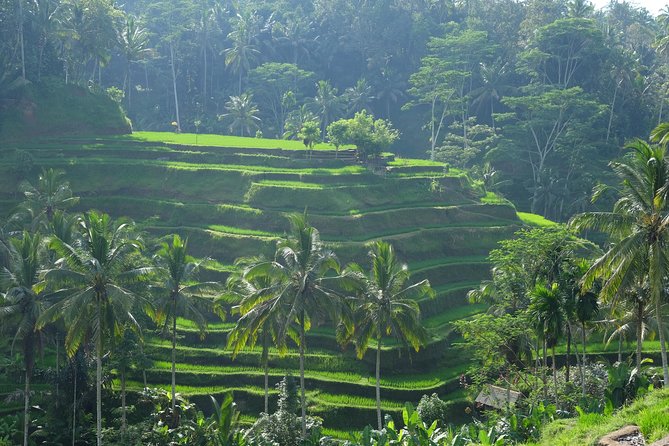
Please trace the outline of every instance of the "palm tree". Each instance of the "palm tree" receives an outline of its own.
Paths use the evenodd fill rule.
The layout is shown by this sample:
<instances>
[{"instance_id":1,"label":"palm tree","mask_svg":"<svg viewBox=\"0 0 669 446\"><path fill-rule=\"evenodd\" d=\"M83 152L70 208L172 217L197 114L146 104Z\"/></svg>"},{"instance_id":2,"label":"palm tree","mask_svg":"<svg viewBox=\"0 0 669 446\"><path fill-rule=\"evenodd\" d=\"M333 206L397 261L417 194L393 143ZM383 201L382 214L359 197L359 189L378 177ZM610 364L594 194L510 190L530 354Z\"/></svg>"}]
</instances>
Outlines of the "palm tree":
<instances>
[{"instance_id":1,"label":"palm tree","mask_svg":"<svg viewBox=\"0 0 669 446\"><path fill-rule=\"evenodd\" d=\"M648 299L648 289L643 285L638 285L624 292L624 299L619 302L615 302L610 305L610 322L614 324L615 328L607 340L609 344L613 338L618 337L619 341L619 346L625 336L629 333L634 332L636 339L636 366L640 368L642 361L642 346L643 340L647 338L652 331L650 327L652 324L650 320L653 312L652 303Z\"/></svg>"},{"instance_id":2,"label":"palm tree","mask_svg":"<svg viewBox=\"0 0 669 446\"><path fill-rule=\"evenodd\" d=\"M369 255L372 261L371 270L367 276L357 264L347 267L347 279L353 279L352 287L357 293L353 313L355 343L358 357L362 359L372 339L376 342L376 395L378 428L382 428L380 388L380 367L382 343L383 336L392 336L418 351L427 338L427 332L420 322L420 310L416 299L426 296L433 297L434 293L427 279L407 286L410 275L407 266L399 263L391 244L377 240L373 245Z\"/></svg>"},{"instance_id":3,"label":"palm tree","mask_svg":"<svg viewBox=\"0 0 669 446\"><path fill-rule=\"evenodd\" d=\"M332 86L328 80L321 80L316 84L317 90L316 95L313 99L313 106L317 115L320 117L320 126L321 138L325 139L325 131L329 123L338 117L341 113L343 106L341 98L337 96L337 89Z\"/></svg>"},{"instance_id":4,"label":"palm tree","mask_svg":"<svg viewBox=\"0 0 669 446\"><path fill-rule=\"evenodd\" d=\"M558 285L554 283L550 288L540 284L536 285L531 294L531 301L528 309L531 320L535 322L535 328L539 339L543 344L544 367L546 364L546 349L551 348L553 378L555 395L557 399L557 378L556 355L555 349L562 335L566 321L566 316L564 310L560 291ZM544 386L546 382L544 373Z\"/></svg>"},{"instance_id":5,"label":"palm tree","mask_svg":"<svg viewBox=\"0 0 669 446\"><path fill-rule=\"evenodd\" d=\"M570 224L579 230L588 228L608 233L617 240L604 255L599 258L587 272L583 280L586 290L598 277L603 279L601 295L604 302L612 300L622 292L647 277L650 297L655 306L660 338L664 382L669 382L669 374L663 325L663 314L661 308L665 279L669 271L669 257L665 254L669 248L669 209L667 202L669 187L669 166L665 157L666 147L652 145L638 139L626 147L633 152L622 161L609 163L621 182L621 196L615 204L612 212L588 212L573 217Z\"/></svg>"},{"instance_id":6,"label":"palm tree","mask_svg":"<svg viewBox=\"0 0 669 446\"><path fill-rule=\"evenodd\" d=\"M286 339L293 336L299 347L302 429L302 434L306 437L306 405L304 375L304 360L306 345L306 332L310 329L312 322L327 316L334 321L340 320L341 300L330 284L338 280L339 265L334 253L324 247L317 229L309 225L306 214L290 214L288 218L291 226L290 236L278 243L274 261L259 263L245 273L246 280L255 280L256 277L269 275L275 285L268 292L255 302L248 302L254 307L258 307L258 320L272 317L278 314L282 316L277 332L276 341L279 349L286 349Z\"/></svg>"},{"instance_id":7,"label":"palm tree","mask_svg":"<svg viewBox=\"0 0 669 446\"><path fill-rule=\"evenodd\" d=\"M583 349L581 367L581 380L583 397L585 397L586 387L585 378L586 356L586 325L594 320L599 314L599 304L597 292L587 291L578 295L575 304L575 313L576 318L581 325L581 329L582 345Z\"/></svg>"},{"instance_id":8,"label":"palm tree","mask_svg":"<svg viewBox=\"0 0 669 446\"><path fill-rule=\"evenodd\" d=\"M35 26L39 34L38 47L38 73L37 80L40 81L43 62L44 50L53 36L58 30L62 14L61 11L63 9L61 3L53 0L32 0L33 18L32 22Z\"/></svg>"},{"instance_id":9,"label":"palm tree","mask_svg":"<svg viewBox=\"0 0 669 446\"><path fill-rule=\"evenodd\" d=\"M473 98L472 105L476 105L477 111L482 107L489 106L490 110L491 125L494 133L496 133L494 116L495 110L495 103L500 101L501 98L512 91L512 87L505 83L505 79L508 73L509 64L499 59L492 64L480 63L479 71L483 85L471 91L470 96Z\"/></svg>"},{"instance_id":10,"label":"palm tree","mask_svg":"<svg viewBox=\"0 0 669 446\"><path fill-rule=\"evenodd\" d=\"M92 341L95 346L96 369L97 445L102 445L102 423L101 400L102 360L109 339L113 339L114 334L122 334L127 325L138 331L139 327L131 311L137 307L139 296L127 286L146 279L151 271L148 267L130 267L129 256L142 248L142 242L132 231L132 223L123 221L113 221L108 215L90 211L78 219L79 238L69 244L55 236L49 246L59 257L55 267L45 272L45 280L52 288L63 286L52 294L59 300L47 309L38 320L37 328L41 329L48 323L62 318L67 328L65 343L67 353L71 358L85 341Z\"/></svg>"},{"instance_id":11,"label":"palm tree","mask_svg":"<svg viewBox=\"0 0 669 446\"><path fill-rule=\"evenodd\" d=\"M347 113L351 115L363 110L371 111L370 109L371 101L375 98L372 94L372 89L364 77L357 80L355 85L346 89L343 95L343 99L347 106Z\"/></svg>"},{"instance_id":12,"label":"palm tree","mask_svg":"<svg viewBox=\"0 0 669 446\"><path fill-rule=\"evenodd\" d=\"M10 245L9 267L0 270L0 284L3 290L7 290L4 296L4 303L0 310L0 319L5 326L15 326L15 333L12 347L17 340L21 341L22 345L25 373L24 408L24 432L23 445L27 446L30 421L30 404L31 380L36 352L42 348L42 334L36 327L38 319L46 307L46 303L43 297L43 287L38 277L43 258L42 239L39 234L32 235L24 231L21 239L12 239Z\"/></svg>"},{"instance_id":13,"label":"palm tree","mask_svg":"<svg viewBox=\"0 0 669 446\"><path fill-rule=\"evenodd\" d=\"M233 350L233 360L241 350L246 347L254 348L259 338L262 348L261 359L264 375L264 412L269 414L268 399L269 386L268 373L269 348L271 343L276 341L281 325L281 321L285 319L285 315L277 311L271 312L271 300L276 290L282 286L280 276L265 274L257 274L252 276L247 273L254 270L255 266L268 263L265 258L241 258L235 262L238 270L230 276L227 282L229 294L225 297L237 300L238 304L232 308L232 313L238 313L240 316L235 326L231 331L228 338L228 347ZM286 349L282 348L279 353L285 353Z\"/></svg>"},{"instance_id":14,"label":"palm tree","mask_svg":"<svg viewBox=\"0 0 669 446\"><path fill-rule=\"evenodd\" d=\"M151 288L155 297L154 305L155 309L150 311L155 320L163 325L165 331L171 322L171 339L172 343L171 366L171 408L173 425L177 425L178 417L176 411L176 332L177 318L181 317L195 322L203 336L207 326L205 310L213 308L213 292L218 288L218 284L213 282L197 282L197 275L202 262L196 262L194 258L187 254L187 240L182 240L178 235L174 235L171 243L164 242L156 256L155 261L161 282L152 284Z\"/></svg>"},{"instance_id":15,"label":"palm tree","mask_svg":"<svg viewBox=\"0 0 669 446\"><path fill-rule=\"evenodd\" d=\"M252 130L258 128L258 124L262 120L256 115L260 112L252 100L254 95L248 93L244 93L238 96L230 96L230 100L226 102L225 107L228 113L219 116L219 120L228 117L233 118L229 128L232 133L237 128L240 132L240 136L245 136L245 134L251 134Z\"/></svg>"},{"instance_id":16,"label":"palm tree","mask_svg":"<svg viewBox=\"0 0 669 446\"><path fill-rule=\"evenodd\" d=\"M225 56L225 64L238 74L238 92L241 96L242 90L242 78L244 73L249 71L251 65L257 58L260 52L254 44L258 31L257 26L258 16L254 11L253 13L244 15L238 14L232 23L233 29L227 36L232 42L232 47L224 50Z\"/></svg>"},{"instance_id":17,"label":"palm tree","mask_svg":"<svg viewBox=\"0 0 669 446\"><path fill-rule=\"evenodd\" d=\"M128 112L130 111L131 105L132 79L131 81L131 65L136 62L147 59L152 55L153 51L149 46L149 35L146 29L141 26L137 21L135 17L129 14L126 18L118 37L118 43L121 51L125 59L124 91L127 91Z\"/></svg>"},{"instance_id":18,"label":"palm tree","mask_svg":"<svg viewBox=\"0 0 669 446\"><path fill-rule=\"evenodd\" d=\"M39 177L37 187L26 181L19 184L19 190L23 194L25 199L20 205L16 213L11 219L15 220L23 219L30 220L33 229L50 222L57 211L65 211L75 205L79 202L79 197L74 197L68 181L63 181L64 172L60 170L50 168L48 169L43 169Z\"/></svg>"}]
</instances>

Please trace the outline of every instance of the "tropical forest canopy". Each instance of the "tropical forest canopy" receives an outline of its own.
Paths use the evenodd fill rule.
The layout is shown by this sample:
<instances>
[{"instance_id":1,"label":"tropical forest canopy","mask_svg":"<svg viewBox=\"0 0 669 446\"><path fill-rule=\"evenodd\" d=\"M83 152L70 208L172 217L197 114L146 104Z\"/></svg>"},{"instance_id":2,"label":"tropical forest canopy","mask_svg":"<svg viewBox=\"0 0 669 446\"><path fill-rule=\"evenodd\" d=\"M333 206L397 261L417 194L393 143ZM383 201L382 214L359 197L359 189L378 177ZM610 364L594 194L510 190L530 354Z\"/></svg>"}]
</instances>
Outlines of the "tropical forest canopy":
<instances>
[{"instance_id":1,"label":"tropical forest canopy","mask_svg":"<svg viewBox=\"0 0 669 446\"><path fill-rule=\"evenodd\" d=\"M38 0L1 3L0 15L1 95L10 95L18 77L36 83L52 78L108 91L122 105L136 130L173 130L198 133L235 133L299 139L303 123L317 120L321 138L328 138L327 125L362 110L390 121L402 134L394 146L396 153L442 160L453 166L473 168L482 178L494 171L496 188L523 209L561 220L587 207L592 186L605 179L607 161L619 155L619 147L632 137L644 137L664 118L667 86L667 14L654 17L643 8L615 0L599 11L585 0L395 1L319 0L315 1L137 0Z\"/></svg>"}]
</instances>

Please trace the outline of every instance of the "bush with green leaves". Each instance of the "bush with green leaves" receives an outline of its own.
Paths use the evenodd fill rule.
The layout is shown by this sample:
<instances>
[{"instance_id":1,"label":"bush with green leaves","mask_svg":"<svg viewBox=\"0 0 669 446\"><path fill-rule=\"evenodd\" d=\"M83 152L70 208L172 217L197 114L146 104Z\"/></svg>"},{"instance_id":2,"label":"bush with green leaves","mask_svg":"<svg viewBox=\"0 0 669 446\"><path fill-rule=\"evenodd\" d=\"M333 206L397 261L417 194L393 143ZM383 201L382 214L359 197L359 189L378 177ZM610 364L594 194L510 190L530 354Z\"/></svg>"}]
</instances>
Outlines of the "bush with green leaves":
<instances>
[{"instance_id":1,"label":"bush with green leaves","mask_svg":"<svg viewBox=\"0 0 669 446\"><path fill-rule=\"evenodd\" d=\"M10 446L18 442L21 435L20 418L18 415L6 415L0 418L0 446Z\"/></svg>"},{"instance_id":2,"label":"bush with green leaves","mask_svg":"<svg viewBox=\"0 0 669 446\"><path fill-rule=\"evenodd\" d=\"M437 421L439 425L443 426L446 424L449 407L448 403L440 399L436 392L431 395L423 395L416 409L421 418L426 424L430 425L435 421Z\"/></svg>"},{"instance_id":3,"label":"bush with green leaves","mask_svg":"<svg viewBox=\"0 0 669 446\"><path fill-rule=\"evenodd\" d=\"M298 395L298 388L292 376L286 376L276 385L279 392L277 412L270 414L263 414L246 433L244 437L247 445L260 446L280 445L285 446L299 446L304 445L301 433L301 419L296 414L300 407L300 403ZM321 420L314 417L307 417L307 437L316 440L316 445L320 436Z\"/></svg>"}]
</instances>

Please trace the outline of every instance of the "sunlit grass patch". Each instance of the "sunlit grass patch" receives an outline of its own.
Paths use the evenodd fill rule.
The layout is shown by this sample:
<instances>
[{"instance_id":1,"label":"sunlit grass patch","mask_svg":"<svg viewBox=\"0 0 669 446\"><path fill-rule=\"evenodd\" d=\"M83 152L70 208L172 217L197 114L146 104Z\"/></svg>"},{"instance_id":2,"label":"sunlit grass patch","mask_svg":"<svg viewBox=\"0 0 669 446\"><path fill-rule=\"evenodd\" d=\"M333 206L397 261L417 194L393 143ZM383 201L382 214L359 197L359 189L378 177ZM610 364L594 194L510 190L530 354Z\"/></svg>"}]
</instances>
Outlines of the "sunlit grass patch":
<instances>
[{"instance_id":1,"label":"sunlit grass patch","mask_svg":"<svg viewBox=\"0 0 669 446\"><path fill-rule=\"evenodd\" d=\"M540 227L549 227L556 226L558 223L551 221L540 215L530 213L522 212L517 212L518 215L522 222L528 225Z\"/></svg>"},{"instance_id":2,"label":"sunlit grass patch","mask_svg":"<svg viewBox=\"0 0 669 446\"><path fill-rule=\"evenodd\" d=\"M151 132L144 131L140 132L134 132L130 138L142 141L148 141L198 146L253 148L262 148L271 149L278 148L286 150L306 150L305 145L301 141L264 138L245 137L226 135L185 133L159 132ZM333 145L326 143L319 143L314 146L314 150L335 150Z\"/></svg>"}]
</instances>

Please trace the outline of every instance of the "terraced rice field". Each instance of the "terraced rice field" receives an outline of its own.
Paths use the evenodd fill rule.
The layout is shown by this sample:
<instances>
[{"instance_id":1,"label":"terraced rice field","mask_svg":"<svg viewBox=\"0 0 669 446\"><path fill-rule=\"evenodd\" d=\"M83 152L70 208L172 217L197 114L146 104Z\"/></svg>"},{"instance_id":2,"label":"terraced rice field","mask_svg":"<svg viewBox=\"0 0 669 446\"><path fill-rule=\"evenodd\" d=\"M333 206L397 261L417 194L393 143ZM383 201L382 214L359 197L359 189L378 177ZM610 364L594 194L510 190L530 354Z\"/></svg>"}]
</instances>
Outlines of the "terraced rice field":
<instances>
[{"instance_id":1,"label":"terraced rice field","mask_svg":"<svg viewBox=\"0 0 669 446\"><path fill-rule=\"evenodd\" d=\"M461 412L463 395L457 381L468 366L467 358L452 345L456 337L451 322L485 310L482 306L468 306L465 295L490 273L486 257L499 240L510 237L522 223L511 205L472 186L464 173L453 170L446 173L440 164L422 160L393 160L379 176L354 161L348 152L321 145L310 157L298 142L199 135L195 146L195 135L142 133L127 137L54 139L0 149L0 210L6 213L17 201L18 170L13 152L18 149L31 153L35 166L64 168L74 191L81 196L80 210L95 208L117 216L130 216L151 234L160 235L176 232L188 237L194 256L211 258L202 279L225 280L236 257L261 254L271 256L277 241L288 229L285 213L308 210L311 221L343 263L357 261L367 265L367 243L380 238L391 242L418 279L428 278L437 292L437 298L420 302L425 324L432 335L429 344L418 353L410 352L396 342L384 341L381 382L384 411L398 414L405 401L417 402L423 394L438 392L442 398L452 401L455 420ZM325 325L310 330L307 340L306 377L310 413L323 417L325 427L332 433L374 422L374 364L372 352L359 361L350 347L344 351L335 341L334 330ZM234 362L223 346L233 321L219 322L213 317L204 339L189 321L179 321L178 390L207 407L207 396L233 389L245 420L250 421L263 409L263 378L258 349L241 353ZM146 348L154 364L145 372L150 386L169 386L169 344L156 334L149 333ZM270 386L287 373L298 374L297 352L290 352L282 357L272 350L270 361ZM129 384L131 390L143 387L141 372Z\"/></svg>"}]
</instances>

